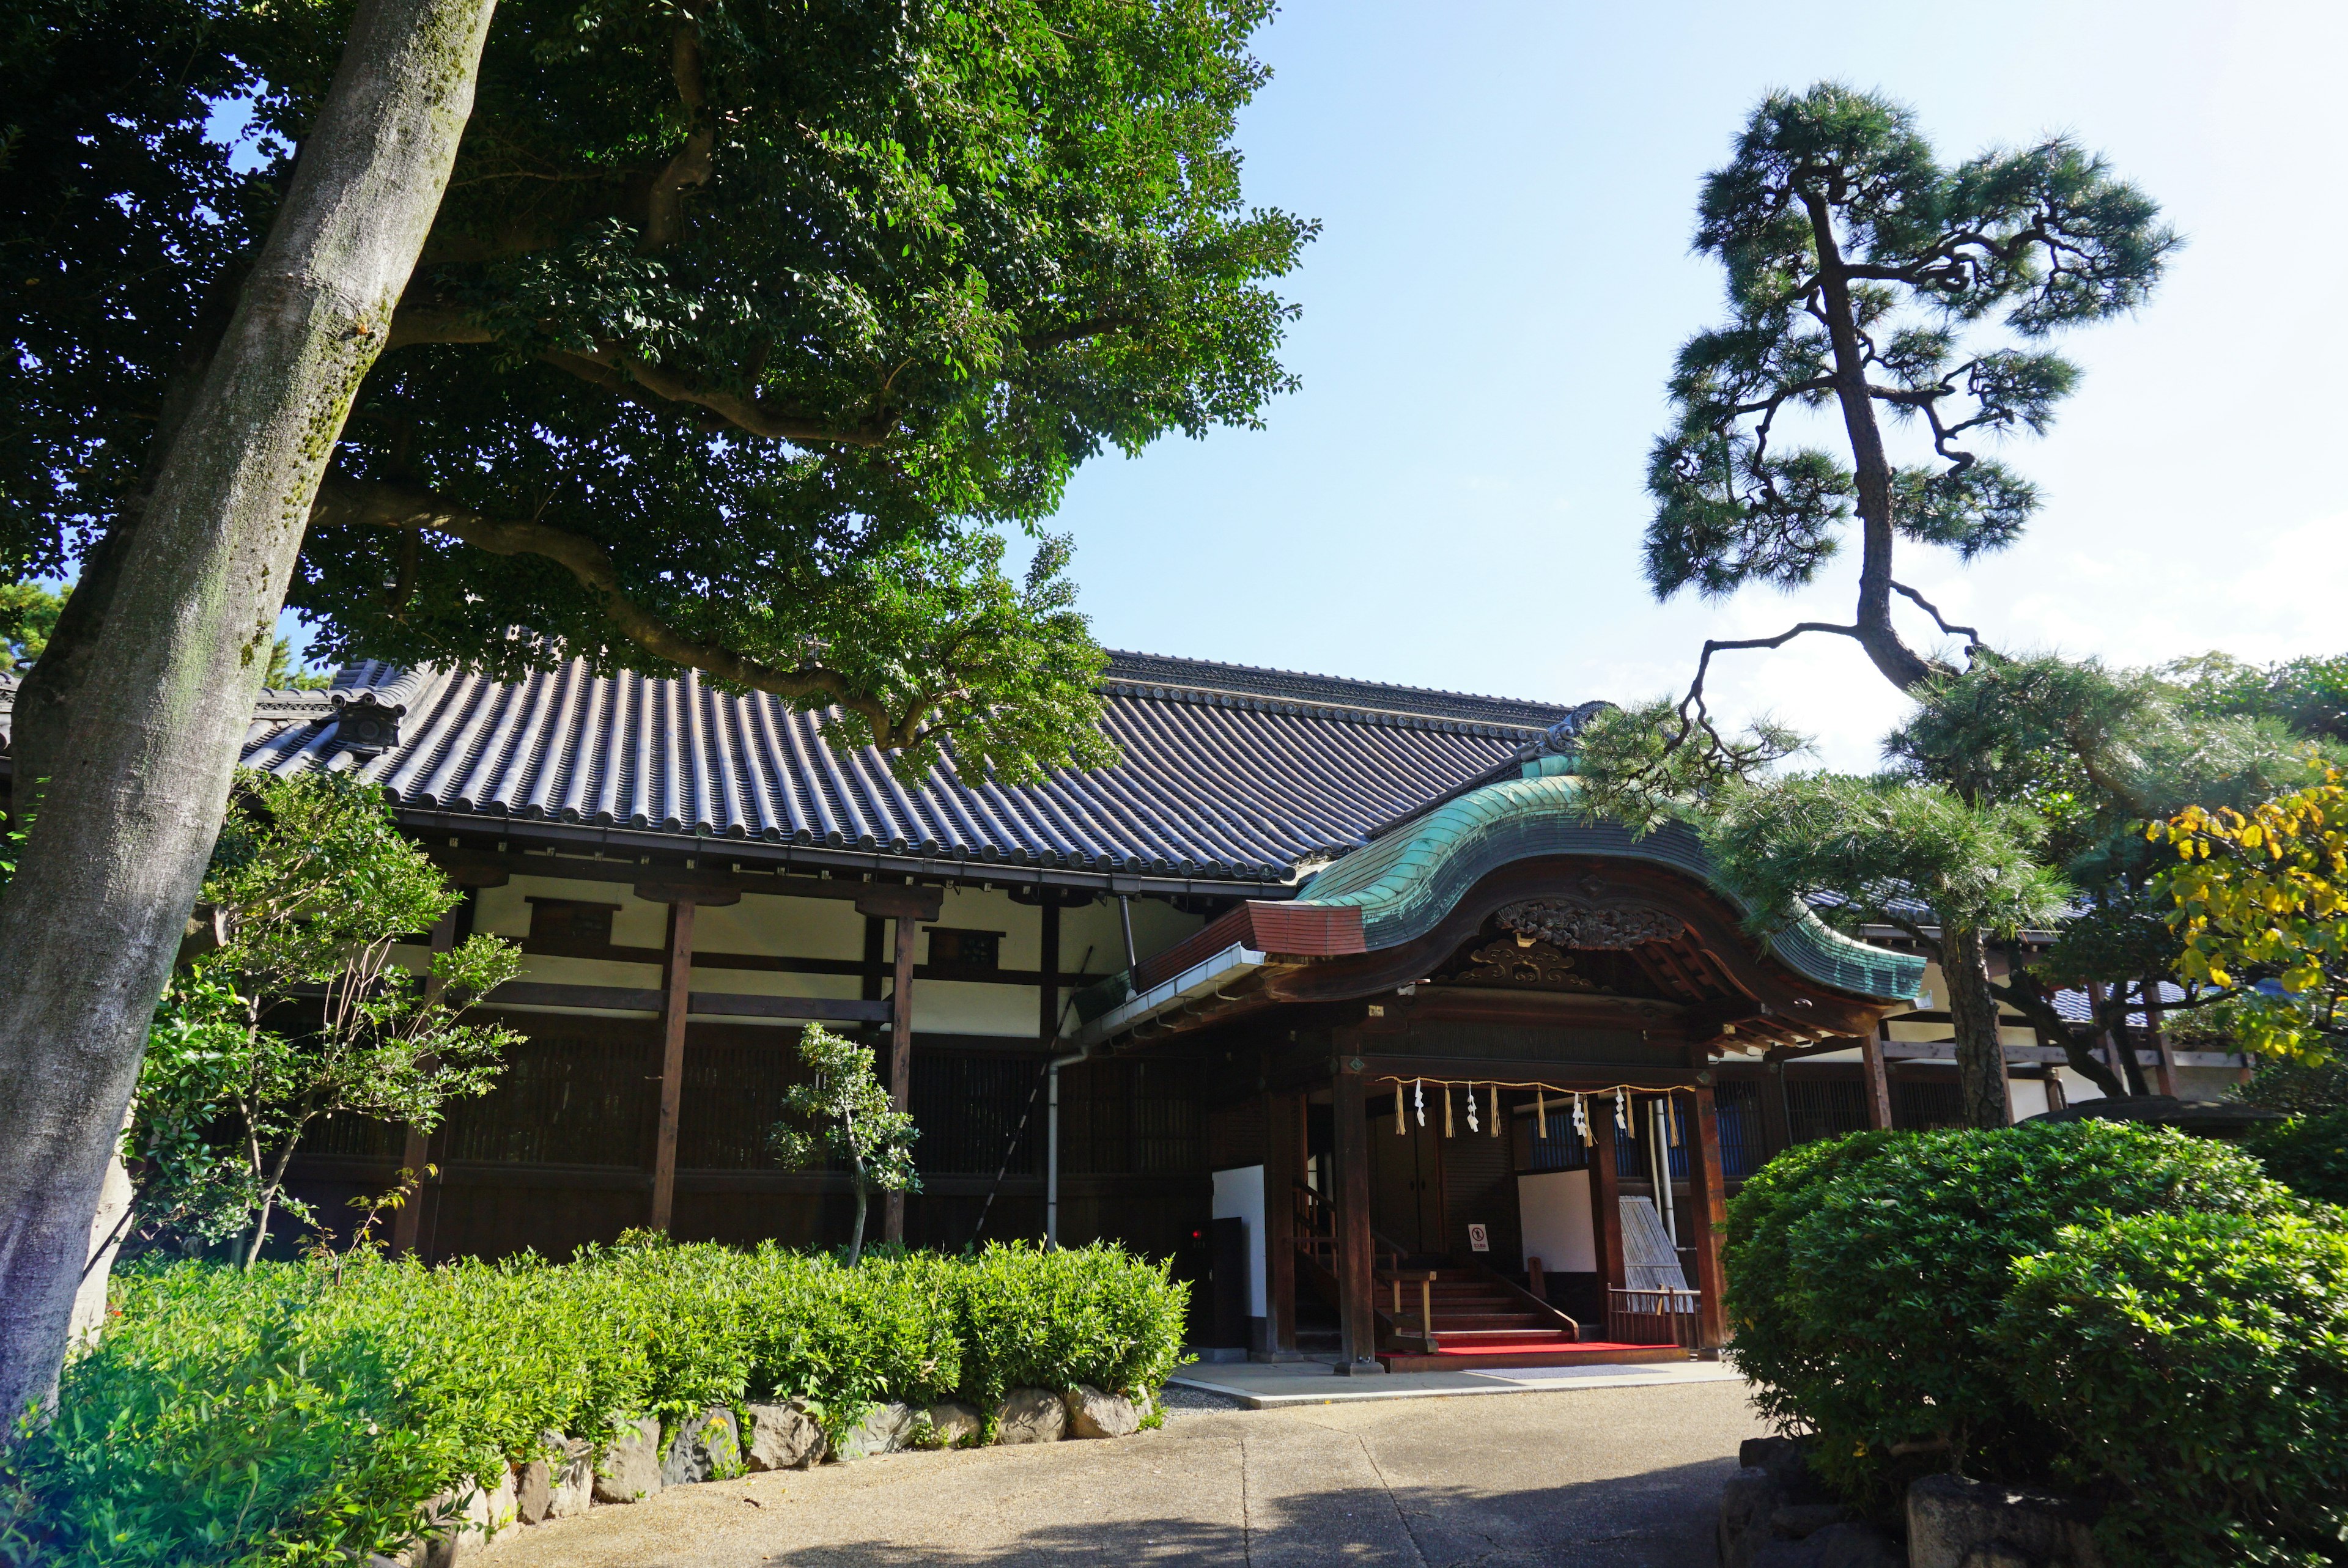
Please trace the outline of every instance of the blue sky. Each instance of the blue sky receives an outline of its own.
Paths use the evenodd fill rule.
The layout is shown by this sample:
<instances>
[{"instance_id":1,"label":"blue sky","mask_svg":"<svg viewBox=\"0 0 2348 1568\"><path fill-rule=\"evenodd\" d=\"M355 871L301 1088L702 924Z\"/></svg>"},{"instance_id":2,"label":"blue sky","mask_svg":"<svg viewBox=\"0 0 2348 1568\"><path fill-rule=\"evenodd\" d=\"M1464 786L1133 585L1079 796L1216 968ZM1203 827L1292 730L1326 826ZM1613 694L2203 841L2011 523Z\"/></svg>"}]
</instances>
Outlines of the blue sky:
<instances>
[{"instance_id":1,"label":"blue sky","mask_svg":"<svg viewBox=\"0 0 2348 1568\"><path fill-rule=\"evenodd\" d=\"M2348 220L2337 197L2348 166L2347 6L2307 5L1410 5L1316 0L1290 5L1258 40L1276 76L1241 123L1251 198L1323 220L1324 233L1286 287L1305 311L1285 354L1304 387L1270 408L1266 430L1161 442L1138 459L1101 458L1078 476L1056 527L1074 531L1084 603L1107 645L1547 700L1630 699L1683 682L1703 637L1775 631L1807 615L1848 616L1847 578L1795 600L1756 591L1725 604L1653 603L1638 575L1645 449L1666 418L1661 386L1678 343L1720 313L1718 270L1688 251L1695 190L1764 91L1833 77L1906 99L1947 158L2066 129L2155 196L2190 241L2148 308L2061 342L2088 374L2050 435L2001 454L2042 485L2048 505L2018 548L1967 569L1938 552L1913 551L1907 578L1999 644L2148 662L2217 647L2260 660L2348 647L2337 610L2348 581L2348 500L2322 370L2348 360ZM1766 708L1819 737L1825 760L1863 768L1900 703L1851 644L1828 640L1743 659L1718 686L1733 709Z\"/></svg>"},{"instance_id":2,"label":"blue sky","mask_svg":"<svg viewBox=\"0 0 2348 1568\"><path fill-rule=\"evenodd\" d=\"M1323 220L1324 232L1284 288L1304 309L1283 356L1304 385L1270 408L1265 430L1160 442L1138 459L1099 458L1076 477L1056 528L1074 532L1084 605L1107 645L1557 702L1638 698L1683 684L1705 635L1751 636L1849 612L1848 571L1793 600L1757 590L1724 604L1653 602L1638 573L1646 447L1667 417L1661 387L1678 343L1720 315L1718 269L1688 251L1696 188L1764 92L1832 77L1907 100L1946 157L2068 130L2160 200L2189 242L2147 309L2061 341L2088 374L2051 434L2001 453L2044 488L2048 504L2019 548L1972 567L1909 546L1902 576L2000 645L2148 663L2218 647L2258 661L2348 648L2337 610L2348 584L2348 500L2325 372L2348 360L2348 99L2335 75L2348 50L2348 6L2331 4L1876 4L1444 5L1302 0L1258 36L1275 77L1241 122L1250 198ZM1823 761L1865 768L1900 702L1849 643L1829 638L1733 658L1714 686L1730 713L1768 710L1818 737Z\"/></svg>"}]
</instances>

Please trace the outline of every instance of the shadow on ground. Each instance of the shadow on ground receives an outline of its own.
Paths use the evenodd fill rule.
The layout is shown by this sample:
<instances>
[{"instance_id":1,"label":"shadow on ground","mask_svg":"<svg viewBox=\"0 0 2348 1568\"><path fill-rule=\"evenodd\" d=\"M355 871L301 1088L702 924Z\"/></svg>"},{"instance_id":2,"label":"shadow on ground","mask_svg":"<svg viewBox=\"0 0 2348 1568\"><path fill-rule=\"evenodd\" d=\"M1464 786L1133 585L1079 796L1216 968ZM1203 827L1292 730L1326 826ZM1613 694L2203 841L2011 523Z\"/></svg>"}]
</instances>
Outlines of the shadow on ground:
<instances>
[{"instance_id":1,"label":"shadow on ground","mask_svg":"<svg viewBox=\"0 0 2348 1568\"><path fill-rule=\"evenodd\" d=\"M1462 1488L1353 1488L1278 1499L1235 1525L1177 1517L1126 1519L1110 1525L1050 1523L977 1550L958 1551L932 1544L912 1547L876 1538L788 1550L764 1559L773 1568L994 1568L1006 1564L1100 1561L1123 1564L1236 1563L1253 1568L1292 1568L1328 1563L1445 1568L1511 1568L1518 1564L1587 1568L1709 1568L1715 1561L1713 1537L1720 1485L1735 1468L1734 1460L1715 1460L1605 1480L1506 1491L1474 1491Z\"/></svg>"}]
</instances>

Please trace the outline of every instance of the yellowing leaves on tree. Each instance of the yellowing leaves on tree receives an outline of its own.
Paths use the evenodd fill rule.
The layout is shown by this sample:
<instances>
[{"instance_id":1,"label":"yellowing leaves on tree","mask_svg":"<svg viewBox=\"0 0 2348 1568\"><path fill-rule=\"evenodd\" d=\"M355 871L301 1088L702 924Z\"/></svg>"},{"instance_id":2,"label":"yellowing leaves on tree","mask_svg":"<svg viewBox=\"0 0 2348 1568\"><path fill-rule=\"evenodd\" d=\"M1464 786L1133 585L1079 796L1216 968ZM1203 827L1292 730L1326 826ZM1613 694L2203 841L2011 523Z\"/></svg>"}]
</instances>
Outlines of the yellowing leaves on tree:
<instances>
[{"instance_id":1,"label":"yellowing leaves on tree","mask_svg":"<svg viewBox=\"0 0 2348 1568\"><path fill-rule=\"evenodd\" d=\"M2180 973L2221 987L2244 986L2245 993L2222 1008L2245 1048L2265 1054L2316 1060L2334 1054L2348 1026L2342 1009L2348 993L2348 790L2337 772L2327 772L2324 782L2260 804L2248 813L2190 807L2148 828L2148 838L2175 847L2179 863L2163 874L2160 886L2175 903L2170 923L2185 941Z\"/></svg>"}]
</instances>

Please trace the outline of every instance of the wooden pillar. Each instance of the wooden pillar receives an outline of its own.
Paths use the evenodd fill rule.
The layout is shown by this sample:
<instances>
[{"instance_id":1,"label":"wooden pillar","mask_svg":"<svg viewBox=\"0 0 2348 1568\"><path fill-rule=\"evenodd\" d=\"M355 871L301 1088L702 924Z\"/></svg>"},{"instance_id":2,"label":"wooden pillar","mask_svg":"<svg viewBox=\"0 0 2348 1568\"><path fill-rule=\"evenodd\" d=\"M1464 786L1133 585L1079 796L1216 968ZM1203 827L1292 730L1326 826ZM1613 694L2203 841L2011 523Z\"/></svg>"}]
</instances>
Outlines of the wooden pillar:
<instances>
[{"instance_id":1,"label":"wooden pillar","mask_svg":"<svg viewBox=\"0 0 2348 1568\"><path fill-rule=\"evenodd\" d=\"M406 1126L402 1157L402 1181L415 1180L418 1184L395 1214L391 1249L396 1255L416 1252L423 1216L425 1169L430 1163L430 1136L421 1129L412 1124ZM460 913L465 911L471 897L469 891L438 921L430 934L430 951L437 957L453 950ZM437 1000L440 988L438 979L427 979L426 988L427 1001Z\"/></svg>"},{"instance_id":2,"label":"wooden pillar","mask_svg":"<svg viewBox=\"0 0 2348 1568\"><path fill-rule=\"evenodd\" d=\"M2119 1083L2121 1094L2126 1096L2130 1079L2120 1056L2121 1050L2127 1049L2121 1038L2126 1033L2124 1030L2117 1033L2101 1027L2101 1006L2107 999L2106 988L2099 981L2089 980L2085 988L2090 1005L2098 1024L2097 1036L2103 1046L2106 1065Z\"/></svg>"},{"instance_id":3,"label":"wooden pillar","mask_svg":"<svg viewBox=\"0 0 2348 1568\"><path fill-rule=\"evenodd\" d=\"M1893 1124L1886 1064L1883 1051L1882 1027L1860 1039L1869 1128L1888 1131Z\"/></svg>"},{"instance_id":4,"label":"wooden pillar","mask_svg":"<svg viewBox=\"0 0 2348 1568\"><path fill-rule=\"evenodd\" d=\"M2161 1095L2174 1097L2176 1093L2175 1052L2162 1026L2162 1016L2159 999L2159 981L2156 979L2144 981L2144 1011L2147 1031L2156 1052L2157 1090Z\"/></svg>"},{"instance_id":5,"label":"wooden pillar","mask_svg":"<svg viewBox=\"0 0 2348 1568\"><path fill-rule=\"evenodd\" d=\"M1692 1214L1699 1289L1699 1342L1704 1348L1715 1349L1725 1343L1725 1320L1722 1297L1723 1281L1720 1250L1725 1225L1725 1190L1721 1161L1715 1101L1712 1085L1699 1083L1694 1093L1696 1140L1689 1163Z\"/></svg>"},{"instance_id":6,"label":"wooden pillar","mask_svg":"<svg viewBox=\"0 0 2348 1568\"><path fill-rule=\"evenodd\" d=\"M1342 1354L1339 1373L1370 1374L1385 1369L1375 1360L1374 1258L1370 1218L1370 1190L1365 1097L1363 1074L1348 1061L1341 1061L1334 1082L1334 1225L1336 1230ZM1353 1042L1341 1031L1339 1050L1350 1051Z\"/></svg>"},{"instance_id":7,"label":"wooden pillar","mask_svg":"<svg viewBox=\"0 0 2348 1568\"><path fill-rule=\"evenodd\" d=\"M1301 1093L1268 1092L1264 1097L1266 1124L1265 1224L1265 1271L1269 1318L1267 1350L1277 1354L1295 1351L1296 1287L1296 1255L1294 1233L1294 1189L1303 1177L1305 1097Z\"/></svg>"},{"instance_id":8,"label":"wooden pillar","mask_svg":"<svg viewBox=\"0 0 2348 1568\"><path fill-rule=\"evenodd\" d=\"M1600 1264L1606 1287L1619 1289L1626 1286L1626 1275L1620 1202L1620 1184L1612 1099L1591 1098L1587 1107L1591 1126L1591 1181Z\"/></svg>"},{"instance_id":9,"label":"wooden pillar","mask_svg":"<svg viewBox=\"0 0 2348 1568\"><path fill-rule=\"evenodd\" d=\"M688 898L672 901L666 973L664 978L664 1033L659 1110L649 1225L663 1233L670 1229L673 1209L686 1020L689 1008L695 904Z\"/></svg>"},{"instance_id":10,"label":"wooden pillar","mask_svg":"<svg viewBox=\"0 0 2348 1568\"><path fill-rule=\"evenodd\" d=\"M1060 964L1061 909L1057 903L1046 902L1039 909L1042 981L1039 997L1039 1043L1050 1053L1058 1034L1059 994L1057 981Z\"/></svg>"},{"instance_id":11,"label":"wooden pillar","mask_svg":"<svg viewBox=\"0 0 2348 1568\"><path fill-rule=\"evenodd\" d=\"M893 1108L902 1112L909 1107L912 1020L912 975L918 922L902 914L895 918L894 964L890 1048L888 1061L888 1084ZM886 1242L902 1243L904 1235L904 1193L892 1191L885 1195L882 1237Z\"/></svg>"}]
</instances>

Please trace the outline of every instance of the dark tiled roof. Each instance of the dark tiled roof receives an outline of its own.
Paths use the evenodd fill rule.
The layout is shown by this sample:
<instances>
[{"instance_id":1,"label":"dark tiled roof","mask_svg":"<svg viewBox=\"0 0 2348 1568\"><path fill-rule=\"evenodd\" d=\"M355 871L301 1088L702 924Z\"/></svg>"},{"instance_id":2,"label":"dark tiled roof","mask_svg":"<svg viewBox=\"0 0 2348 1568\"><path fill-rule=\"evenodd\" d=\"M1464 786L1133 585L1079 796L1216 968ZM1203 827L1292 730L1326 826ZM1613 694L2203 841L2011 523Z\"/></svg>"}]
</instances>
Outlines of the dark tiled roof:
<instances>
[{"instance_id":1,"label":"dark tiled roof","mask_svg":"<svg viewBox=\"0 0 2348 1568\"><path fill-rule=\"evenodd\" d=\"M274 771L358 766L413 814L565 825L1031 867L1246 882L1285 880L1299 856L1358 845L1372 827L1493 767L1571 712L1570 708L1120 652L1105 677L1106 730L1124 753L1117 766L1014 789L940 770L910 790L894 780L878 751L827 746L819 721L769 697L721 694L692 674L678 680L593 676L580 662L512 685L460 674L360 663L343 671L330 692L268 692L257 708L244 761ZM399 743L377 756L355 753L337 716L354 703L399 712Z\"/></svg>"},{"instance_id":2,"label":"dark tiled roof","mask_svg":"<svg viewBox=\"0 0 2348 1568\"><path fill-rule=\"evenodd\" d=\"M2083 1023L2094 1021L2092 1003L2084 989L2067 989L2055 991L2053 999L2058 1014L2067 1021ZM2159 982L2160 999L2165 1007L2181 1003L2187 999L2187 992L2175 982L2164 979ZM2146 1028L2146 1017L2142 1008L2131 1009L2127 1018L2128 1028Z\"/></svg>"}]
</instances>

